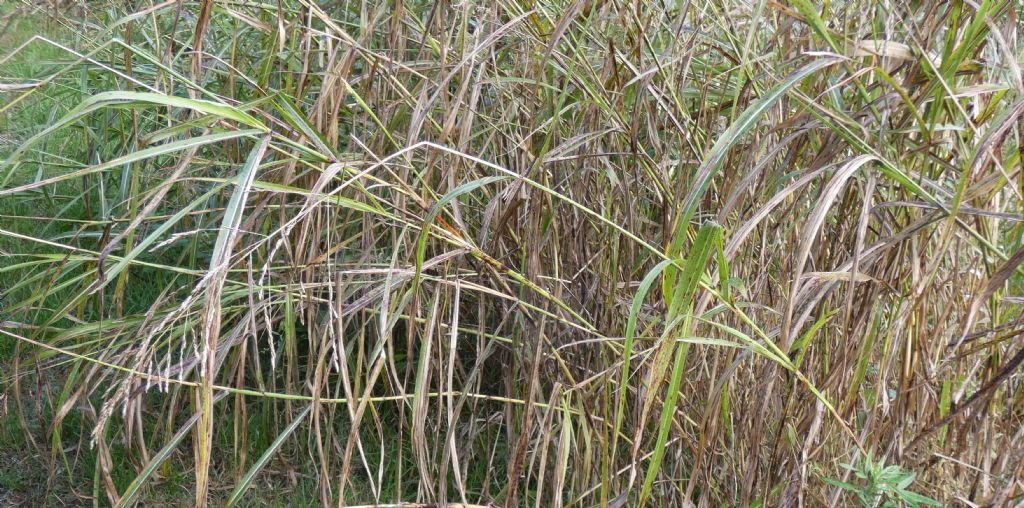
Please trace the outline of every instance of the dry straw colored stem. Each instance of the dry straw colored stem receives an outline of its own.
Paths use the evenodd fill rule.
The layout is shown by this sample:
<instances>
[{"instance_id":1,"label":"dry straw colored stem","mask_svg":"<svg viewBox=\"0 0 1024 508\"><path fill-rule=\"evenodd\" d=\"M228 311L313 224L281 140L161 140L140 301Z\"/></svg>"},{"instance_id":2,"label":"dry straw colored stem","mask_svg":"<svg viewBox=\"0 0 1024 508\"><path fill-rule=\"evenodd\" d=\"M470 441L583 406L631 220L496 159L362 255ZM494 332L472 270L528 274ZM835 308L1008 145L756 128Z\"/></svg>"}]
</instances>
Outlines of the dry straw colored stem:
<instances>
[{"instance_id":1,"label":"dry straw colored stem","mask_svg":"<svg viewBox=\"0 0 1024 508\"><path fill-rule=\"evenodd\" d=\"M1020 2L736 0L653 2L614 0L317 2L313 0L79 3L42 15L44 1L0 7L0 78L0 386L12 409L3 424L21 427L12 445L45 463L46 483L116 506L140 504L462 507L704 506L1009 505L1023 500L1021 287L1024 102Z\"/></svg>"}]
</instances>

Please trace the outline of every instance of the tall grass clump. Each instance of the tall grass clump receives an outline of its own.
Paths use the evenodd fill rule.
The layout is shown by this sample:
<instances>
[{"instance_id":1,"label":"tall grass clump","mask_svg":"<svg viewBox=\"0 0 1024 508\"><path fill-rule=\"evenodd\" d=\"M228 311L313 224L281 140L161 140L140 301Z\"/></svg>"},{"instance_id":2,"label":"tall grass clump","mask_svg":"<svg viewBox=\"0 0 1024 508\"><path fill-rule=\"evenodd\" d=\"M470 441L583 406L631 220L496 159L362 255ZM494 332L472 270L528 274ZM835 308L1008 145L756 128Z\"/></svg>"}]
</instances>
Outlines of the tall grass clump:
<instances>
[{"instance_id":1,"label":"tall grass clump","mask_svg":"<svg viewBox=\"0 0 1024 508\"><path fill-rule=\"evenodd\" d=\"M635 506L1006 506L1024 500L1022 221L1024 106L1020 1L1008 0L687 1L565 0L430 1L204 0L63 2L9 1L2 14L0 188L0 378L5 440L47 470L47 481L18 495L31 499L65 487L82 503L218 506L289 505L612 507Z\"/></svg>"}]
</instances>

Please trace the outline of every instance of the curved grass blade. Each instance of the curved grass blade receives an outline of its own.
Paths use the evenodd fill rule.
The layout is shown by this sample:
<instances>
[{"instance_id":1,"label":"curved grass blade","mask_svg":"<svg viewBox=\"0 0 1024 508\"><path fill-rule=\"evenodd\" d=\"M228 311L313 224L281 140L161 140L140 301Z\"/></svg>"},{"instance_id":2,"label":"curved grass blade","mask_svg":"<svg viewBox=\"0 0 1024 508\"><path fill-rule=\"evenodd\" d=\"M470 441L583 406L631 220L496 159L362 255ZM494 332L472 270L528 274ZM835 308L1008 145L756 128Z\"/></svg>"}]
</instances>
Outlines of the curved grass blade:
<instances>
[{"instance_id":1,"label":"curved grass blade","mask_svg":"<svg viewBox=\"0 0 1024 508\"><path fill-rule=\"evenodd\" d=\"M309 405L300 412L287 428L285 428L263 454L246 473L232 492L227 501L225 506L229 508L235 506L241 499L257 474L263 469L274 455L279 450L286 440L304 420L311 410L312 405Z\"/></svg>"},{"instance_id":2,"label":"curved grass blade","mask_svg":"<svg viewBox=\"0 0 1024 508\"><path fill-rule=\"evenodd\" d=\"M684 202L682 210L675 224L687 224L693 216L702 197L708 189L713 178L717 173L729 149L754 127L763 114L793 87L806 77L842 60L837 57L827 57L812 62L792 74L782 83L767 94L751 104L719 138L705 157L697 172L694 186ZM678 233L674 241L674 250L678 250L684 236Z\"/></svg>"},{"instance_id":3,"label":"curved grass blade","mask_svg":"<svg viewBox=\"0 0 1024 508\"><path fill-rule=\"evenodd\" d=\"M660 470L670 429L673 422L687 355L689 344L685 342L664 341L656 354L655 369L659 369L657 356L667 360L667 352L675 351L675 359L671 375L669 387L665 397L656 441L641 491L638 506L644 506L650 495L655 480ZM684 315L683 334L688 334L691 327L693 298L699 282L714 251L718 236L722 236L722 227L717 224L709 222L703 225L699 231L673 293L673 300L669 305L669 316ZM649 398L645 405L645 409L656 396L664 371L656 372L652 375ZM644 423L642 417L641 422L641 430ZM671 316L667 321L672 322Z\"/></svg>"},{"instance_id":4,"label":"curved grass blade","mask_svg":"<svg viewBox=\"0 0 1024 508\"><path fill-rule=\"evenodd\" d=\"M148 92L134 92L116 91L99 93L87 99L70 111L61 119L28 139L12 152L5 165L9 166L17 162L26 151L47 136L71 124L81 118L97 110L108 107L145 106L165 106L190 109L206 114L219 116L265 132L270 131L265 125L254 117L234 107L209 101L171 96Z\"/></svg>"},{"instance_id":5,"label":"curved grass blade","mask_svg":"<svg viewBox=\"0 0 1024 508\"><path fill-rule=\"evenodd\" d=\"M133 152L121 157L114 158L106 162L27 184L7 189L0 189L0 196L15 194L103 171L116 167L196 147L207 145L258 134L260 131L252 129L216 133L167 143Z\"/></svg>"},{"instance_id":6,"label":"curved grass blade","mask_svg":"<svg viewBox=\"0 0 1024 508\"><path fill-rule=\"evenodd\" d=\"M416 260L416 267L414 281L418 283L422 269L426 250L426 244L433 221L440 213L444 206L461 195L468 193L487 185L500 181L508 179L508 176L491 176L478 179L461 185L444 195L431 209L424 221L424 226L417 241Z\"/></svg>"},{"instance_id":7,"label":"curved grass blade","mask_svg":"<svg viewBox=\"0 0 1024 508\"><path fill-rule=\"evenodd\" d=\"M195 413L186 421L157 454L153 456L140 473L129 485L115 506L115 508L120 508L128 506L133 506L141 492L143 486L161 464L167 460L184 438L191 430L199 419L200 413ZM215 399L215 403L228 394L223 391Z\"/></svg>"},{"instance_id":8,"label":"curved grass blade","mask_svg":"<svg viewBox=\"0 0 1024 508\"><path fill-rule=\"evenodd\" d=\"M620 391L615 414L615 421L613 429L611 450L612 456L611 461L614 465L617 452L617 445L623 419L627 393L628 382L636 332L636 326L640 310L651 287L661 273L668 267L673 264L672 260L666 259L657 264L645 277L638 288L632 303L625 332L622 373L620 377L619 387Z\"/></svg>"}]
</instances>

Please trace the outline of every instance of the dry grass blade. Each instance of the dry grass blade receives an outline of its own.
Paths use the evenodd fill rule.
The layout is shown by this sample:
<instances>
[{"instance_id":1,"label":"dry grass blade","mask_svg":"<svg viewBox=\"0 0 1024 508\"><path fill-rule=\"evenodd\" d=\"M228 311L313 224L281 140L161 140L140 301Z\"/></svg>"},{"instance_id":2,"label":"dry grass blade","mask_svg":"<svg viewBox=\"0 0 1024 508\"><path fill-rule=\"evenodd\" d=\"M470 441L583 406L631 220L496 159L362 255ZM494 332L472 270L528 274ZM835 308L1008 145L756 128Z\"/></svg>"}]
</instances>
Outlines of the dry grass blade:
<instances>
[{"instance_id":1,"label":"dry grass blade","mask_svg":"<svg viewBox=\"0 0 1024 508\"><path fill-rule=\"evenodd\" d=\"M1024 96L1020 2L620 1L368 2L266 1L49 2L23 0L0 11L0 197L0 451L0 501L48 491L55 504L478 507L1012 505L1021 503L1024 305Z\"/></svg>"}]
</instances>

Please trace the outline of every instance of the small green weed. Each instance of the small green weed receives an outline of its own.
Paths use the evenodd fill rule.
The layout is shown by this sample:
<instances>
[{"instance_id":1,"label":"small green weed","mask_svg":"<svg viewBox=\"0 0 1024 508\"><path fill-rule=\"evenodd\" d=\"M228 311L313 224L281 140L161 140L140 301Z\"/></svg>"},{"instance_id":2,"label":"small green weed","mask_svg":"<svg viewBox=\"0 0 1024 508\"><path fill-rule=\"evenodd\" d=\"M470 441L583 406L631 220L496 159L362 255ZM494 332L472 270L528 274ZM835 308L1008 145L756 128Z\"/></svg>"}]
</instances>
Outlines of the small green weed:
<instances>
[{"instance_id":1,"label":"small green weed","mask_svg":"<svg viewBox=\"0 0 1024 508\"><path fill-rule=\"evenodd\" d=\"M842 464L843 467L849 469L857 479L857 483L849 483L825 477L826 482L853 494L859 501L861 506L868 508L892 508L906 506L914 507L923 506L943 506L938 501L909 490L917 475L904 470L897 465L887 465L884 456L875 460L870 452L855 464Z\"/></svg>"}]
</instances>

